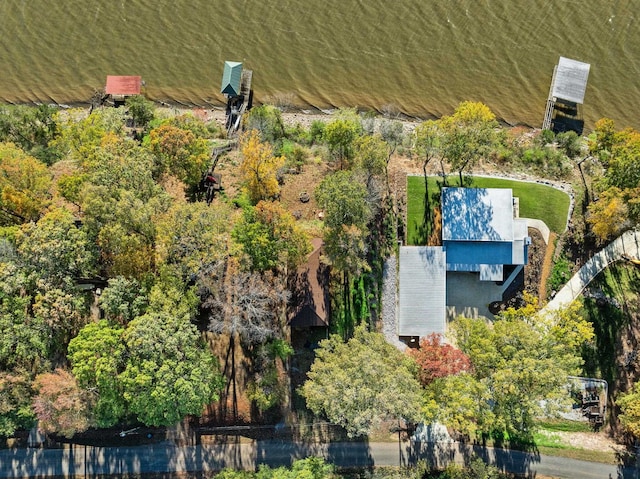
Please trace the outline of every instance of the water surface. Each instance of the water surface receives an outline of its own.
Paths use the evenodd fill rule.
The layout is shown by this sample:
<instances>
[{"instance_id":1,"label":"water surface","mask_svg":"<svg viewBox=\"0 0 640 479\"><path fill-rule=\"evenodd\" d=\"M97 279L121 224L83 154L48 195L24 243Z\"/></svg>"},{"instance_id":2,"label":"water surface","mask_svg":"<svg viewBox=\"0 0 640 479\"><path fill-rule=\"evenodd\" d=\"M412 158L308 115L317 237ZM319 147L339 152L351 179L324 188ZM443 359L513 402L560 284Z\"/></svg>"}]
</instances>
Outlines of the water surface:
<instances>
[{"instance_id":1,"label":"water surface","mask_svg":"<svg viewBox=\"0 0 640 479\"><path fill-rule=\"evenodd\" d=\"M357 106L364 109L397 109L411 116L432 117L450 113L461 100L484 101L504 122L541 126L553 68L561 55L592 64L583 110L587 130L603 115L615 119L619 126L640 127L640 30L637 19L640 0L385 0L232 0L153 0L1 0L0 5L0 102L86 103L94 91L103 88L106 74L135 74L144 77L147 95L154 100L202 106L221 105L220 84L224 60L244 61L254 72L255 99L262 102L279 95L292 98L298 106L324 109L342 106Z\"/></svg>"}]
</instances>

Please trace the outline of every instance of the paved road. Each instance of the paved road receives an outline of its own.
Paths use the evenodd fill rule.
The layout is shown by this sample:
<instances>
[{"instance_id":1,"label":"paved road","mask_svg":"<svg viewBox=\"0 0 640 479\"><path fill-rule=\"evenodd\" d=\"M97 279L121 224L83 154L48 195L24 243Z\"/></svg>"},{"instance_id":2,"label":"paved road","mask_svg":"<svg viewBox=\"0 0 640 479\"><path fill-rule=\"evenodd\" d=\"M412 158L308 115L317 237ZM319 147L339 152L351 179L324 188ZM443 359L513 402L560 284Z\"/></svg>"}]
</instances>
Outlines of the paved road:
<instances>
[{"instance_id":1,"label":"paved road","mask_svg":"<svg viewBox=\"0 0 640 479\"><path fill-rule=\"evenodd\" d=\"M636 471L632 469L521 452L478 448L474 451L469 447L455 443L451 444L426 444L421 447L407 443L351 443L305 444L271 440L244 444L228 444L179 447L167 442L135 447L101 447L79 446L63 449L18 449L0 450L0 478L41 478L54 476L75 477L88 477L99 475L158 472L215 471L225 467L255 469L259 464L288 465L292 459L318 455L339 466L371 466L396 465L423 458L434 464L443 465L448 462L454 461L459 463L474 453L492 462L503 470L525 474L531 478L541 475L571 479L616 479L637 478Z\"/></svg>"},{"instance_id":2,"label":"paved road","mask_svg":"<svg viewBox=\"0 0 640 479\"><path fill-rule=\"evenodd\" d=\"M636 230L632 230L625 233L597 253L584 264L580 269L555 296L546 306L542 311L554 311L567 306L573 302L582 292L587 285L605 268L615 261L620 260L626 255L635 258L640 258L640 232Z\"/></svg>"}]
</instances>

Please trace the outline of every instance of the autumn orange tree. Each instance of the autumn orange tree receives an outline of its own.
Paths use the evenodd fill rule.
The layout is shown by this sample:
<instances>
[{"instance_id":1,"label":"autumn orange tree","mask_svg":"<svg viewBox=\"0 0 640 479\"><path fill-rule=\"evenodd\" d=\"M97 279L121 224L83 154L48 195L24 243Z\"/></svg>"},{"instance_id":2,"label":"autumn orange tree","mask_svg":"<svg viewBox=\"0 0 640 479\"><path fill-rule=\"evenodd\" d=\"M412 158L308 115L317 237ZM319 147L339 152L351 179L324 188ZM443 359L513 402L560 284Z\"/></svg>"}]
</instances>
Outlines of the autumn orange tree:
<instances>
[{"instance_id":1,"label":"autumn orange tree","mask_svg":"<svg viewBox=\"0 0 640 479\"><path fill-rule=\"evenodd\" d=\"M419 367L419 378L422 384L426 386L431 383L435 379L470 371L471 369L471 363L469 357L461 351L449 344L443 343L441 335L433 333L428 336L421 339L419 349L413 349L409 350L409 355L415 360Z\"/></svg>"},{"instance_id":2,"label":"autumn orange tree","mask_svg":"<svg viewBox=\"0 0 640 479\"><path fill-rule=\"evenodd\" d=\"M37 394L34 400L34 410L39 422L39 428L47 432L62 434L66 437L70 437L79 432L85 431L90 425L90 419L89 406L91 402L91 396L79 387L74 376L66 370L57 369L52 373L41 374L37 377L34 384Z\"/></svg>"},{"instance_id":3,"label":"autumn orange tree","mask_svg":"<svg viewBox=\"0 0 640 479\"><path fill-rule=\"evenodd\" d=\"M257 131L252 130L242 138L240 147L243 158L241 166L241 171L247 192L253 204L257 204L261 200L266 200L276 198L280 192L280 187L278 183L277 174L278 169L284 165L285 161L285 157L274 157L272 148L269 144L261 142Z\"/></svg>"}]
</instances>

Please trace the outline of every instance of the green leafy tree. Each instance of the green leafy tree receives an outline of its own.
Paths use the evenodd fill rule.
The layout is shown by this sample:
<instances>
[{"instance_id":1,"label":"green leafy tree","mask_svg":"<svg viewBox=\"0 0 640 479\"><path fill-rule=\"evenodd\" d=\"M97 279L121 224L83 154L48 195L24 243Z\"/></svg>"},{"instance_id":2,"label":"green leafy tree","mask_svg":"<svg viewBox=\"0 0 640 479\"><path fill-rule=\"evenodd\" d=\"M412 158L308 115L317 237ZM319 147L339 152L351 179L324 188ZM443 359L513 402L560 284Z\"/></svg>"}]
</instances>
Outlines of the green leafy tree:
<instances>
[{"instance_id":1,"label":"green leafy tree","mask_svg":"<svg viewBox=\"0 0 640 479\"><path fill-rule=\"evenodd\" d=\"M155 159L151 151L134 141L121 138L112 135L104 138L100 145L92 149L91 156L85 160L83 171L89 175L88 182L97 187L105 187L111 197L117 198L120 192L125 190L135 195L135 197L145 201L161 193L161 187L156 183L154 175L155 169Z\"/></svg>"},{"instance_id":2,"label":"green leafy tree","mask_svg":"<svg viewBox=\"0 0 640 479\"><path fill-rule=\"evenodd\" d=\"M41 317L33 317L29 311L33 298L27 289L29 285L27 274L14 263L0 263L0 370L8 371L17 368L22 368L32 373L40 372L46 365L51 349L51 332L45 319Z\"/></svg>"},{"instance_id":3,"label":"green leafy tree","mask_svg":"<svg viewBox=\"0 0 640 479\"><path fill-rule=\"evenodd\" d=\"M54 147L50 146L50 142L55 139L58 133L58 127L55 119L57 108L47 105L39 105L35 107L23 105L0 105L0 142L14 143L28 154L49 165L58 160L58 153Z\"/></svg>"},{"instance_id":4,"label":"green leafy tree","mask_svg":"<svg viewBox=\"0 0 640 479\"><path fill-rule=\"evenodd\" d=\"M139 283L134 279L129 279L119 276L108 280L108 285L103 291L99 299L99 304L107 320L124 325L144 313L148 302L145 292Z\"/></svg>"},{"instance_id":5,"label":"green leafy tree","mask_svg":"<svg viewBox=\"0 0 640 479\"><path fill-rule=\"evenodd\" d=\"M149 123L153 120L155 107L154 103L148 100L142 95L134 95L127 97L125 104L133 120L135 126L143 128L147 127Z\"/></svg>"},{"instance_id":6,"label":"green leafy tree","mask_svg":"<svg viewBox=\"0 0 640 479\"><path fill-rule=\"evenodd\" d=\"M244 127L246 131L254 130L259 133L261 141L274 144L283 139L286 135L284 124L280 110L274 106L268 105L261 105L252 109L244 116Z\"/></svg>"},{"instance_id":7,"label":"green leafy tree","mask_svg":"<svg viewBox=\"0 0 640 479\"><path fill-rule=\"evenodd\" d=\"M429 206L428 173L428 166L440 153L442 145L441 145L443 134L438 121L429 120L419 124L415 129L413 133L413 146L420 160L422 168L425 187L425 194L424 198L425 208L425 221L430 220L431 210ZM446 182L446 177L443 169L443 178Z\"/></svg>"},{"instance_id":8,"label":"green leafy tree","mask_svg":"<svg viewBox=\"0 0 640 479\"><path fill-rule=\"evenodd\" d=\"M495 419L490 403L492 396L486 381L479 380L471 374L466 372L461 374L444 376L436 379L429 383L425 389L423 406L422 410L424 423L430 423L437 421L446 425L461 434L473 438L480 432L490 431L494 428Z\"/></svg>"},{"instance_id":9,"label":"green leafy tree","mask_svg":"<svg viewBox=\"0 0 640 479\"><path fill-rule=\"evenodd\" d=\"M79 386L93 396L91 407L92 424L101 427L109 427L115 425L125 416L126 406L123 395L123 388L118 374L123 370L125 361L125 346L123 340L123 329L118 326L112 326L106 319L98 322L87 324L69 344L68 350L73 374Z\"/></svg>"},{"instance_id":10,"label":"green leafy tree","mask_svg":"<svg viewBox=\"0 0 640 479\"><path fill-rule=\"evenodd\" d=\"M491 411L494 418L491 430L481 432L502 434L506 432L511 440L530 441L535 427L535 418L544 413L540 403L545 400L548 413L566 397L565 389L569 375L577 375L581 366L580 347L593 338L593 327L579 315L574 307L549 316L538 312L536 302L532 300L527 306L519 309L510 308L497 320L490 324L481 319L458 318L452 325L452 330L458 346L471 360L474 378L484 384L491 393Z\"/></svg>"},{"instance_id":11,"label":"green leafy tree","mask_svg":"<svg viewBox=\"0 0 640 479\"><path fill-rule=\"evenodd\" d=\"M291 271L301 264L311 250L311 246L306 235L296 223L294 217L278 202L261 201L254 207L246 207L241 218L234 227L233 236L243 249L250 259L252 269L260 271L277 270L284 266Z\"/></svg>"},{"instance_id":12,"label":"green leafy tree","mask_svg":"<svg viewBox=\"0 0 640 479\"><path fill-rule=\"evenodd\" d=\"M319 205L324 211L324 239L327 246L327 257L338 270L344 271L348 275L356 275L368 268L365 260L366 246L364 239L368 235L367 225L372 215L371 209L366 200L367 191L363 184L357 181L353 173L346 171L339 171L324 178L316 190L315 195Z\"/></svg>"},{"instance_id":13,"label":"green leafy tree","mask_svg":"<svg viewBox=\"0 0 640 479\"><path fill-rule=\"evenodd\" d=\"M30 428L35 422L35 415L32 408L32 399L33 395L32 384L32 380L29 374L24 371L17 370L10 372L0 372L0 436L12 436L17 430Z\"/></svg>"},{"instance_id":14,"label":"green leafy tree","mask_svg":"<svg viewBox=\"0 0 640 479\"><path fill-rule=\"evenodd\" d=\"M350 168L353 156L354 143L357 137L361 135L362 129L361 123L357 117L353 115L344 115L326 124L323 130L322 136L323 140L327 145L334 159L339 165L340 169L346 168Z\"/></svg>"},{"instance_id":15,"label":"green leafy tree","mask_svg":"<svg viewBox=\"0 0 640 479\"><path fill-rule=\"evenodd\" d=\"M11 143L0 143L0 225L18 224L31 221L36 221L50 203L51 197L50 190L52 182L50 174L45 164L23 152L20 148Z\"/></svg>"},{"instance_id":16,"label":"green leafy tree","mask_svg":"<svg viewBox=\"0 0 640 479\"><path fill-rule=\"evenodd\" d=\"M77 171L72 173L66 174L59 177L56 185L59 193L63 198L76 206L81 210L81 192L88 179L88 174Z\"/></svg>"},{"instance_id":17,"label":"green leafy tree","mask_svg":"<svg viewBox=\"0 0 640 479\"><path fill-rule=\"evenodd\" d=\"M200 415L205 405L218 399L218 393L221 386L221 378L217 361L208 349L197 330L190 322L166 313L148 313L132 321L125 331L124 336L128 357L125 369L120 376L122 382L124 397L131 412L144 424L154 426L168 426L175 425L188 415Z\"/></svg>"},{"instance_id":18,"label":"green leafy tree","mask_svg":"<svg viewBox=\"0 0 640 479\"><path fill-rule=\"evenodd\" d=\"M192 189L196 188L200 181L203 173L209 165L210 157L210 148L207 140L196 136L192 131L176 127L169 124L164 124L156 128L152 129L149 135L149 146L159 162L156 171L156 175L167 173L174 175Z\"/></svg>"},{"instance_id":19,"label":"green leafy tree","mask_svg":"<svg viewBox=\"0 0 640 479\"><path fill-rule=\"evenodd\" d=\"M379 134L358 137L354 142L355 148L354 159L358 169L365 173L367 189L371 192L374 178L378 178L385 179L385 184L389 182L386 176L389 157L389 146Z\"/></svg>"},{"instance_id":20,"label":"green leafy tree","mask_svg":"<svg viewBox=\"0 0 640 479\"><path fill-rule=\"evenodd\" d=\"M498 124L493 114L486 105L476 102L463 102L456 109L452 116L441 118L440 123L444 132L442 140L442 154L450 163L453 168L458 171L460 179L460 185L463 185L462 172L473 165L486 154L494 139L494 131Z\"/></svg>"},{"instance_id":21,"label":"green leafy tree","mask_svg":"<svg viewBox=\"0 0 640 479\"><path fill-rule=\"evenodd\" d=\"M420 385L415 377L415 364L407 357L386 341L380 333L368 332L362 326L357 328L353 337L346 344L338 335L333 335L328 339L321 342L308 375L308 379L300 390L309 408L316 414L324 414L331 421L344 426L350 436L358 436L368 434L381 420L394 419L416 420L419 416L420 398Z\"/></svg>"},{"instance_id":22,"label":"green leafy tree","mask_svg":"<svg viewBox=\"0 0 640 479\"><path fill-rule=\"evenodd\" d=\"M39 281L39 286L32 305L34 319L39 323L47 325L53 350L57 353L64 353L69 342L90 319L88 297L72 288L55 287L45 281Z\"/></svg>"},{"instance_id":23,"label":"green leafy tree","mask_svg":"<svg viewBox=\"0 0 640 479\"><path fill-rule=\"evenodd\" d=\"M207 206L204 202L188 203L181 202L173 204L166 214L162 215L157 222L157 247L158 261L176 268L184 282L189 281L203 270L226 260L227 256L234 254L233 245L230 239L230 232L233 225L232 212L228 204L221 202Z\"/></svg>"},{"instance_id":24,"label":"green leafy tree","mask_svg":"<svg viewBox=\"0 0 640 479\"><path fill-rule=\"evenodd\" d=\"M76 226L75 220L70 212L64 209L54 209L42 217L38 222L24 225L17 235L16 239L18 252L27 268L33 275L46 280L55 285L68 285L72 283L74 278L85 277L91 274L95 267L95 252L84 231Z\"/></svg>"},{"instance_id":25,"label":"green leafy tree","mask_svg":"<svg viewBox=\"0 0 640 479\"><path fill-rule=\"evenodd\" d=\"M58 113L55 118L59 133L49 144L58 150L62 158L76 161L81 165L92 158L95 150L101 145L105 137L123 138L125 134L125 113L123 109L115 108L103 108L94 110L88 115L85 109L75 109Z\"/></svg>"},{"instance_id":26,"label":"green leafy tree","mask_svg":"<svg viewBox=\"0 0 640 479\"><path fill-rule=\"evenodd\" d=\"M614 145L616 142L616 134L614 121L608 118L602 118L595 123L594 133L589 139L588 145L590 154L597 156L603 165L606 167Z\"/></svg>"}]
</instances>

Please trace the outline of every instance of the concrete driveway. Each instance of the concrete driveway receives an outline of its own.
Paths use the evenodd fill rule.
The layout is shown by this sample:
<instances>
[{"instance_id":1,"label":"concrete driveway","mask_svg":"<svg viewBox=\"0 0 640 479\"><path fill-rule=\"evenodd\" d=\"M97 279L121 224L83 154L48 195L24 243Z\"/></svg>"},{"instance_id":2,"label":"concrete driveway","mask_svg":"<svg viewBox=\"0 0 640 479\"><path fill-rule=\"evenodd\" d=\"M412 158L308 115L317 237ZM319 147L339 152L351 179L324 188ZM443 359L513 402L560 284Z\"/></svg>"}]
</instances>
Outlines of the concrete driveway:
<instances>
[{"instance_id":1,"label":"concrete driveway","mask_svg":"<svg viewBox=\"0 0 640 479\"><path fill-rule=\"evenodd\" d=\"M448 323L461 315L470 318L484 317L492 320L495 316L489 312L488 305L492 302L502 300L502 291L503 287L497 285L491 281L479 281L479 273L455 272L447 272L446 286L447 294L446 298L447 316Z\"/></svg>"}]
</instances>

